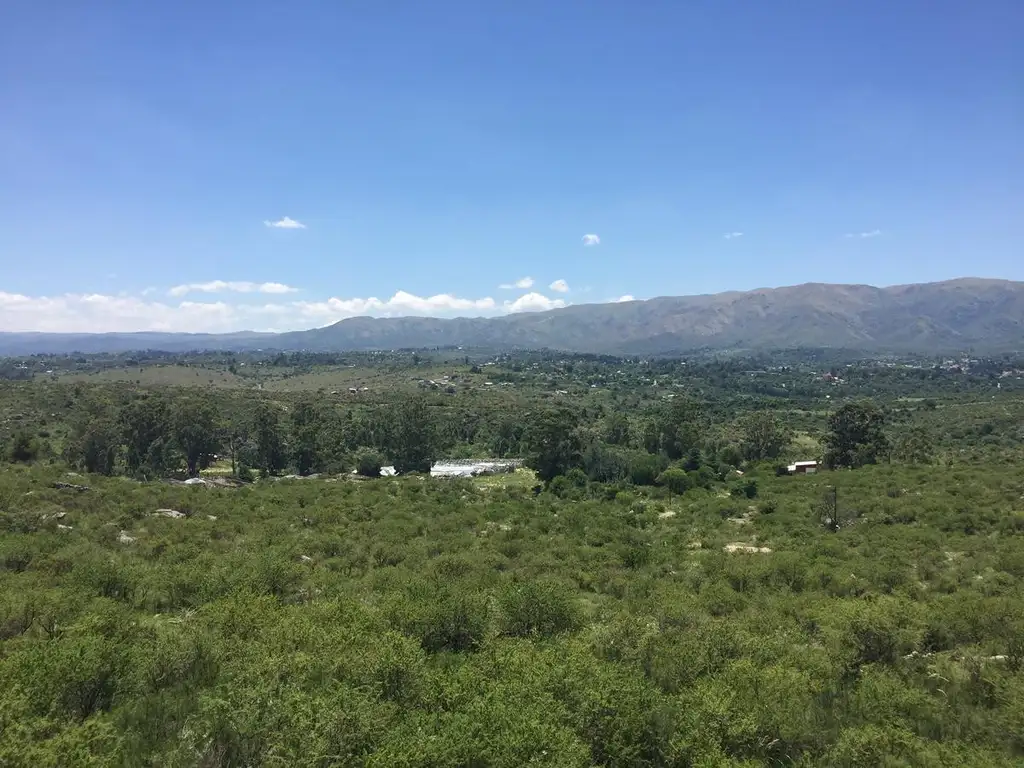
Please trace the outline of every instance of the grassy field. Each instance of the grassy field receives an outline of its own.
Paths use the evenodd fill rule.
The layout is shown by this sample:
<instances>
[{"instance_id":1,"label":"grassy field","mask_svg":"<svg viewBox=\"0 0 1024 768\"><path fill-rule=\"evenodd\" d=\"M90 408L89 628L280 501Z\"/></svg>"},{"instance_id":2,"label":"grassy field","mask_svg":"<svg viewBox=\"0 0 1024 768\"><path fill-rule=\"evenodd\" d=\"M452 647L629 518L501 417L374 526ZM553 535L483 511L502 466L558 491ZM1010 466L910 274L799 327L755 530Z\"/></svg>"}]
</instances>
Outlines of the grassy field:
<instances>
[{"instance_id":1,"label":"grassy field","mask_svg":"<svg viewBox=\"0 0 1024 768\"><path fill-rule=\"evenodd\" d=\"M249 378L237 376L226 370L201 369L180 365L163 365L138 368L119 368L86 373L68 373L60 375L59 381L66 384L84 383L91 384L129 384L145 387L186 387L245 388L255 386L255 382Z\"/></svg>"}]
</instances>

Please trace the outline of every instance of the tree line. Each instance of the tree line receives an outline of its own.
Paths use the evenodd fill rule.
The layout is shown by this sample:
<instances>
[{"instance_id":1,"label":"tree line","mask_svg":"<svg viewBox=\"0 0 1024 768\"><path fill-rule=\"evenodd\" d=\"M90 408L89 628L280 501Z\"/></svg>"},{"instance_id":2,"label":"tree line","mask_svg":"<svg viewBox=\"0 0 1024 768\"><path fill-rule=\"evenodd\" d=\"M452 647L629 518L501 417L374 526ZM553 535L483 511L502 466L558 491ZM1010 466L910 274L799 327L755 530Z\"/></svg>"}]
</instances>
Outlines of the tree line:
<instances>
[{"instance_id":1,"label":"tree line","mask_svg":"<svg viewBox=\"0 0 1024 768\"><path fill-rule=\"evenodd\" d=\"M279 401L250 394L223 397L179 390L128 390L119 399L106 390L77 388L67 401L69 430L59 455L68 463L87 472L149 479L177 475L194 476L219 460L229 464L233 476L243 479L291 472L302 475L355 471L368 476L378 476L381 465L392 464L398 473L425 472L440 458L476 457L523 458L545 484L566 476L602 484L661 485L676 493L726 480L736 469L750 463L777 462L792 454L793 430L774 409L752 411L726 423L716 408L682 393L647 407L608 409L598 405L528 403L530 407L520 411L495 406L463 405L424 395L397 395L381 405L347 408L313 395ZM894 459L918 464L930 460L929 442L920 430L907 429L891 440L884 410L867 400L843 404L830 415L820 457L828 468L853 467ZM6 447L9 460L29 462L43 453L39 437L24 429L14 434Z\"/></svg>"}]
</instances>

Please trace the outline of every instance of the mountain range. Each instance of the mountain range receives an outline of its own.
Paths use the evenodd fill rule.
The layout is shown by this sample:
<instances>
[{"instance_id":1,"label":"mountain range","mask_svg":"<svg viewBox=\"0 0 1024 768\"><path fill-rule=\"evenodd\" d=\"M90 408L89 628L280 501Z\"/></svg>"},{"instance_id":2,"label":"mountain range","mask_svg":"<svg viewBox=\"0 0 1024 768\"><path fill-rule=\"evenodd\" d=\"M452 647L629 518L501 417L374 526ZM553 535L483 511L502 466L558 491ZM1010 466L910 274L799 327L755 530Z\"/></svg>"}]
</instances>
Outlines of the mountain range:
<instances>
[{"instance_id":1,"label":"mountain range","mask_svg":"<svg viewBox=\"0 0 1024 768\"><path fill-rule=\"evenodd\" d=\"M118 352L146 349L171 351L280 349L285 350L338 351L458 346L493 348L546 348L580 352L647 355L680 353L701 349L762 350L801 347L832 347L871 352L906 352L935 353L966 350L1001 352L1024 350L1024 282L964 277L949 281L884 287L813 283L794 286L602 304L582 304L549 311L512 314L495 318L353 317L319 329L275 334L247 332L228 334L131 333L91 334L0 333L0 355Z\"/></svg>"}]
</instances>

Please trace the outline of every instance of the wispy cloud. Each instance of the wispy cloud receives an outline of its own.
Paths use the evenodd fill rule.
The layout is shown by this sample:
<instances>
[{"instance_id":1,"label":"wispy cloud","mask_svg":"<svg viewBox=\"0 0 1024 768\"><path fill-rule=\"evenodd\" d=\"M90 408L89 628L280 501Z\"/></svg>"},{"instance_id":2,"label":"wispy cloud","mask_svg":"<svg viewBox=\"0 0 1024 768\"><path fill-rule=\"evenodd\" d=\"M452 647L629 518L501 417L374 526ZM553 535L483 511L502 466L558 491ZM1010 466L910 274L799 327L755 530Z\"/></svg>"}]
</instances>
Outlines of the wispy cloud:
<instances>
[{"instance_id":1,"label":"wispy cloud","mask_svg":"<svg viewBox=\"0 0 1024 768\"><path fill-rule=\"evenodd\" d=\"M534 284L534 279L528 276L519 279L513 283L509 283L500 285L499 288L504 290L523 289L530 289Z\"/></svg>"},{"instance_id":2,"label":"wispy cloud","mask_svg":"<svg viewBox=\"0 0 1024 768\"><path fill-rule=\"evenodd\" d=\"M586 234L582 236L582 242L584 246L594 246L599 245L601 241L600 237L596 234Z\"/></svg>"},{"instance_id":3,"label":"wispy cloud","mask_svg":"<svg viewBox=\"0 0 1024 768\"><path fill-rule=\"evenodd\" d=\"M846 233L843 237L850 238L856 238L865 239L878 237L882 235L882 231L877 229L874 230L856 233Z\"/></svg>"},{"instance_id":4,"label":"wispy cloud","mask_svg":"<svg viewBox=\"0 0 1024 768\"><path fill-rule=\"evenodd\" d=\"M742 232L729 232L724 235L724 239L730 240L742 237L745 234Z\"/></svg>"},{"instance_id":5,"label":"wispy cloud","mask_svg":"<svg viewBox=\"0 0 1024 768\"><path fill-rule=\"evenodd\" d=\"M613 301L616 303L620 303L629 302L635 301L635 296L628 294L621 296Z\"/></svg>"},{"instance_id":6,"label":"wispy cloud","mask_svg":"<svg viewBox=\"0 0 1024 768\"><path fill-rule=\"evenodd\" d=\"M283 229L305 229L306 225L285 215L284 217L276 221L265 220L264 223L266 227Z\"/></svg>"},{"instance_id":7,"label":"wispy cloud","mask_svg":"<svg viewBox=\"0 0 1024 768\"><path fill-rule=\"evenodd\" d=\"M179 297L195 292L208 293L223 293L227 292L244 293L283 294L297 292L298 289L281 283L273 282L258 283L247 281L229 281L215 280L210 282L184 284L172 287L168 291L168 296Z\"/></svg>"},{"instance_id":8,"label":"wispy cloud","mask_svg":"<svg viewBox=\"0 0 1024 768\"><path fill-rule=\"evenodd\" d=\"M549 287L550 290L560 293L567 293L570 289L568 283L563 279L557 279L550 284Z\"/></svg>"}]
</instances>

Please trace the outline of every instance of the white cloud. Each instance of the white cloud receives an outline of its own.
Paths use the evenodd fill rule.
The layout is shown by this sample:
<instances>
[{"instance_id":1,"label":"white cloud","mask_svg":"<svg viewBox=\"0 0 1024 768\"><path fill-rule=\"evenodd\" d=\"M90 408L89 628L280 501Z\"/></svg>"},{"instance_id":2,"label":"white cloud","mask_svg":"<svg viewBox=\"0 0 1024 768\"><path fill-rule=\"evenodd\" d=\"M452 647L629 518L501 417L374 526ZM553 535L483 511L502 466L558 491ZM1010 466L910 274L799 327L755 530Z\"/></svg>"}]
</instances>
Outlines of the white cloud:
<instances>
[{"instance_id":1,"label":"white cloud","mask_svg":"<svg viewBox=\"0 0 1024 768\"><path fill-rule=\"evenodd\" d=\"M138 297L91 294L67 294L50 297L31 297L0 292L0 331L84 332L171 331L193 332L238 330L246 327L246 309L219 302L206 303L182 302L174 306L157 301L148 301Z\"/></svg>"},{"instance_id":2,"label":"white cloud","mask_svg":"<svg viewBox=\"0 0 1024 768\"><path fill-rule=\"evenodd\" d=\"M600 237L596 234L585 234L582 238L582 242L584 246L594 246L599 245L601 241Z\"/></svg>"},{"instance_id":3,"label":"white cloud","mask_svg":"<svg viewBox=\"0 0 1024 768\"><path fill-rule=\"evenodd\" d=\"M503 284L498 287L504 290L523 289L530 289L534 284L534 279L528 276L519 279L513 283Z\"/></svg>"},{"instance_id":4,"label":"white cloud","mask_svg":"<svg viewBox=\"0 0 1024 768\"><path fill-rule=\"evenodd\" d=\"M742 237L744 233L740 232L729 232L724 235L724 238L728 240L737 238Z\"/></svg>"},{"instance_id":5,"label":"white cloud","mask_svg":"<svg viewBox=\"0 0 1024 768\"><path fill-rule=\"evenodd\" d=\"M145 331L223 333L243 330L272 331L300 330L327 325L349 317L368 315L382 317L415 316L495 316L512 313L550 310L567 306L567 301L530 291L515 299L498 303L492 297L464 298L445 293L425 297L399 290L388 299L333 297L317 301L276 299L262 303L253 295L248 302L176 300L138 295L66 294L51 296L31 296L0 292L0 331L83 332L126 332Z\"/></svg>"},{"instance_id":6,"label":"white cloud","mask_svg":"<svg viewBox=\"0 0 1024 768\"><path fill-rule=\"evenodd\" d=\"M627 294L621 296L613 301L616 303L620 303L629 302L635 301L635 296Z\"/></svg>"},{"instance_id":7,"label":"white cloud","mask_svg":"<svg viewBox=\"0 0 1024 768\"><path fill-rule=\"evenodd\" d=\"M305 229L306 225L285 215L284 217L276 221L265 220L264 223L266 227L283 229Z\"/></svg>"},{"instance_id":8,"label":"white cloud","mask_svg":"<svg viewBox=\"0 0 1024 768\"><path fill-rule=\"evenodd\" d=\"M192 283L175 286L168 290L168 296L179 297L195 292L214 293L234 292L242 293L285 294L299 291L298 289L281 283L273 282L258 283L247 281L229 281L216 280L203 283Z\"/></svg>"},{"instance_id":9,"label":"white cloud","mask_svg":"<svg viewBox=\"0 0 1024 768\"><path fill-rule=\"evenodd\" d=\"M530 292L511 302L505 301L504 306L507 312L512 313L536 311L544 311L559 308L566 306L565 301L560 299L552 299L536 292Z\"/></svg>"},{"instance_id":10,"label":"white cloud","mask_svg":"<svg viewBox=\"0 0 1024 768\"><path fill-rule=\"evenodd\" d=\"M554 281L549 285L549 289L559 293L566 293L570 290L567 282L563 279L559 279Z\"/></svg>"},{"instance_id":11,"label":"white cloud","mask_svg":"<svg viewBox=\"0 0 1024 768\"><path fill-rule=\"evenodd\" d=\"M845 234L845 238L858 238L862 239L879 237L883 234L880 230L876 229L874 230L856 233L849 233Z\"/></svg>"}]
</instances>

